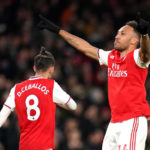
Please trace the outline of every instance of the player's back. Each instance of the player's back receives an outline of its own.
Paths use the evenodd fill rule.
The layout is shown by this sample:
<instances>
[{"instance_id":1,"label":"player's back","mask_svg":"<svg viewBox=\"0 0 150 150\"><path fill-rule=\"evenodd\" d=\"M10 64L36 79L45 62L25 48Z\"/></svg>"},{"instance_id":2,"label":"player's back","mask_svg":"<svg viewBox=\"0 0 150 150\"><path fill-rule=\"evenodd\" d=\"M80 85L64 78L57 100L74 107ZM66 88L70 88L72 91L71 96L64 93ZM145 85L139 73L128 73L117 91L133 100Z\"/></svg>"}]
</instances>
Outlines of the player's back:
<instances>
[{"instance_id":1,"label":"player's back","mask_svg":"<svg viewBox=\"0 0 150 150\"><path fill-rule=\"evenodd\" d=\"M15 99L16 109L18 117L20 129L21 130L20 139L19 149L22 150L44 150L52 148L53 150L54 146L54 140L55 120L55 108L56 106L54 102L53 104L53 94L54 80L45 79L41 78L34 78L34 77L30 79L18 84L16 84L15 91Z\"/></svg>"}]
</instances>

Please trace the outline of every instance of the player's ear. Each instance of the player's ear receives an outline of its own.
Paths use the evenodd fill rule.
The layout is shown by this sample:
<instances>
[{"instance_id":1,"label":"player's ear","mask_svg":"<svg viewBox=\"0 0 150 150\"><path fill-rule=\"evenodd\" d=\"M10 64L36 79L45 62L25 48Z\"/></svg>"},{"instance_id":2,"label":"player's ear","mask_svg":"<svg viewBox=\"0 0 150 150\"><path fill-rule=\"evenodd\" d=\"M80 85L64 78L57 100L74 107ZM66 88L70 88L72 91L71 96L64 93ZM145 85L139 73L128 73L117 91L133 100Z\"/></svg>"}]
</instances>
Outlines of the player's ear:
<instances>
[{"instance_id":1,"label":"player's ear","mask_svg":"<svg viewBox=\"0 0 150 150\"><path fill-rule=\"evenodd\" d=\"M34 65L33 68L34 72L36 72L36 67Z\"/></svg>"},{"instance_id":2,"label":"player's ear","mask_svg":"<svg viewBox=\"0 0 150 150\"><path fill-rule=\"evenodd\" d=\"M140 40L136 37L133 37L131 40L131 44L133 45L137 45L137 44L139 41Z\"/></svg>"},{"instance_id":3,"label":"player's ear","mask_svg":"<svg viewBox=\"0 0 150 150\"><path fill-rule=\"evenodd\" d=\"M54 66L50 66L52 67L49 67L49 73L52 75L54 71Z\"/></svg>"}]
</instances>

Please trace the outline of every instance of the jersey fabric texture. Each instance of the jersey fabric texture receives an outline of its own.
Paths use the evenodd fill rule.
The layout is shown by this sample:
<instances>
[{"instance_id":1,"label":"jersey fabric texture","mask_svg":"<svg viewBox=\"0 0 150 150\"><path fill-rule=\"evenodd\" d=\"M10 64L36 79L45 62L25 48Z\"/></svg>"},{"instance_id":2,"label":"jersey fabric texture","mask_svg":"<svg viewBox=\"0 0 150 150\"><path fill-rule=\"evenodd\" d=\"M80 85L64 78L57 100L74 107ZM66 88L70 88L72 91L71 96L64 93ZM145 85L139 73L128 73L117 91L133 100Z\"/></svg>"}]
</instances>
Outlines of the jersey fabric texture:
<instances>
[{"instance_id":1,"label":"jersey fabric texture","mask_svg":"<svg viewBox=\"0 0 150 150\"><path fill-rule=\"evenodd\" d=\"M108 58L108 92L109 102L111 110L111 114L112 118L111 117L111 122L119 122L140 116L144 116L149 117L150 115L150 109L148 104L146 101L146 97L145 82L147 74L148 69L146 68L141 68L136 64L133 56L134 52L134 51L130 52L127 56L120 58L120 52L116 50L113 50L109 53Z\"/></svg>"},{"instance_id":2,"label":"jersey fabric texture","mask_svg":"<svg viewBox=\"0 0 150 150\"><path fill-rule=\"evenodd\" d=\"M20 137L19 150L43 150L50 149L50 148L54 149L54 141L55 121L55 111L56 105L53 101L53 94L54 80L46 79L37 79L33 80L27 80L21 83L17 84L16 83L15 92L15 101L16 109L18 117L20 129Z\"/></svg>"}]
</instances>

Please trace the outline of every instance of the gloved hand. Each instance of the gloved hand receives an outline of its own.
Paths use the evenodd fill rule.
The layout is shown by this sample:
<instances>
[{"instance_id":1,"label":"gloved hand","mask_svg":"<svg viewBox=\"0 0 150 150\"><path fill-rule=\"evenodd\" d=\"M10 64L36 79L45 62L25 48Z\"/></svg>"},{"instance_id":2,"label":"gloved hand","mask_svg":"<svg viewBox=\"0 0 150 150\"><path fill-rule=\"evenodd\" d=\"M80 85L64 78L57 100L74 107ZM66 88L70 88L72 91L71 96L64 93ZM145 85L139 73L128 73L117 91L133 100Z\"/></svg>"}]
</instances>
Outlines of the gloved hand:
<instances>
[{"instance_id":1,"label":"gloved hand","mask_svg":"<svg viewBox=\"0 0 150 150\"><path fill-rule=\"evenodd\" d=\"M43 16L41 15L39 15L40 19L40 21L38 25L36 26L40 29L46 29L55 33L58 34L60 30L60 28L52 22Z\"/></svg>"},{"instance_id":2,"label":"gloved hand","mask_svg":"<svg viewBox=\"0 0 150 150\"><path fill-rule=\"evenodd\" d=\"M137 29L140 34L144 35L148 33L149 26L149 22L141 18L141 15L139 11L137 14L137 16L136 20L138 24Z\"/></svg>"}]
</instances>

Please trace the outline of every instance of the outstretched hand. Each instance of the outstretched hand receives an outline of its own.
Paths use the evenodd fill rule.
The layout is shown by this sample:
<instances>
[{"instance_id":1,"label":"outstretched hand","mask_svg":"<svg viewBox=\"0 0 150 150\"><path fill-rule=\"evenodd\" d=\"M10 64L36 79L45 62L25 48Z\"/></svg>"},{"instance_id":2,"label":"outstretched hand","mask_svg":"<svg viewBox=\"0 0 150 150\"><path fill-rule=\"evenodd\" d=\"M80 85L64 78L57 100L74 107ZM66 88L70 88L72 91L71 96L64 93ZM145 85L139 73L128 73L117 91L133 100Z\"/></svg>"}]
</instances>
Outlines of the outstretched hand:
<instances>
[{"instance_id":1,"label":"outstretched hand","mask_svg":"<svg viewBox=\"0 0 150 150\"><path fill-rule=\"evenodd\" d=\"M41 15L39 15L40 19L40 21L38 25L37 26L40 30L45 29L46 29L55 33L58 34L60 30L60 28L52 22L43 16Z\"/></svg>"},{"instance_id":2,"label":"outstretched hand","mask_svg":"<svg viewBox=\"0 0 150 150\"><path fill-rule=\"evenodd\" d=\"M144 35L148 33L149 27L149 22L141 18L141 13L139 12L138 11L136 20L138 24L137 29L140 34Z\"/></svg>"}]
</instances>

